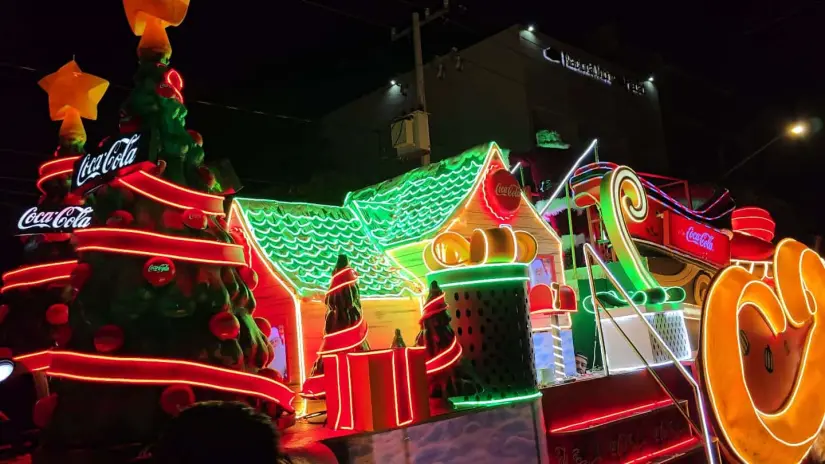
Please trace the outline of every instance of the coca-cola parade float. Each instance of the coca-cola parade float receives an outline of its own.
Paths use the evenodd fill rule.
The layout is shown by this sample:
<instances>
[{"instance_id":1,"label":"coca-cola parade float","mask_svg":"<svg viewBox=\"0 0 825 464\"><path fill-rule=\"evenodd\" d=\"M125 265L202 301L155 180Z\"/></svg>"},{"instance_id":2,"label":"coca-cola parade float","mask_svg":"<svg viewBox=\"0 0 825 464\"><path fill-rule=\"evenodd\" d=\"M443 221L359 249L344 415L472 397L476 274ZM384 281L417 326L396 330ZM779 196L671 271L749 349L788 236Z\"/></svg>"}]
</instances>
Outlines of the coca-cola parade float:
<instances>
[{"instance_id":1,"label":"coca-cola parade float","mask_svg":"<svg viewBox=\"0 0 825 464\"><path fill-rule=\"evenodd\" d=\"M125 0L126 17L140 41L135 87L121 108L118 132L87 148L80 118L93 119L107 82L83 73L73 61L43 80L53 120L63 120L58 151L40 167L42 200L22 213L16 227L27 252L25 265L4 274L0 315L0 457L30 452L35 462L126 462L148 457L160 430L184 408L203 400L240 400L269 415L281 430L284 450L320 462L409 462L584 463L700 462L797 463L808 457L825 416L825 399L819 394L825 353L816 309L825 303L825 272L819 255L793 239L774 242L771 214L756 207L736 208L728 192L698 189L681 180L634 172L630 167L592 160L597 142L582 146L570 166L541 176L562 181L536 196L506 152L492 142L346 195L338 206L246 198L226 162L206 162L202 135L186 127L183 78L170 64L171 47L164 28L182 24L189 2Z\"/></svg>"}]
</instances>

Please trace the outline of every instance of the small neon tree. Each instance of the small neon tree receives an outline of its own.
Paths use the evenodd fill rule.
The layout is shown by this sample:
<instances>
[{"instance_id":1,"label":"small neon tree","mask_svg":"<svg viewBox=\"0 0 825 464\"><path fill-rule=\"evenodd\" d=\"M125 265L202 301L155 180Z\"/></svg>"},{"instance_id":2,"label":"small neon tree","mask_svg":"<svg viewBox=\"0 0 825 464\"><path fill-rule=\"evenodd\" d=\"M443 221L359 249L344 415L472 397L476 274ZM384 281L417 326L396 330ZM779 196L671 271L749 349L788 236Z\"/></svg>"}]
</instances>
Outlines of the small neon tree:
<instances>
[{"instance_id":1,"label":"small neon tree","mask_svg":"<svg viewBox=\"0 0 825 464\"><path fill-rule=\"evenodd\" d=\"M450 318L444 294L437 282L433 281L428 296L420 322L421 330L416 338L415 345L427 347L427 368L430 396L434 398L446 399L453 396L475 394L480 388L476 381L471 367L462 362L462 349L450 324Z\"/></svg>"},{"instance_id":2,"label":"small neon tree","mask_svg":"<svg viewBox=\"0 0 825 464\"><path fill-rule=\"evenodd\" d=\"M342 254L338 257L324 302L327 308L325 319L324 337L319 355L312 368L310 375L304 385L303 394L309 397L318 397L323 395L323 354L363 351L370 350L367 340L367 324L363 318L356 273L350 266L348 257Z\"/></svg>"}]
</instances>

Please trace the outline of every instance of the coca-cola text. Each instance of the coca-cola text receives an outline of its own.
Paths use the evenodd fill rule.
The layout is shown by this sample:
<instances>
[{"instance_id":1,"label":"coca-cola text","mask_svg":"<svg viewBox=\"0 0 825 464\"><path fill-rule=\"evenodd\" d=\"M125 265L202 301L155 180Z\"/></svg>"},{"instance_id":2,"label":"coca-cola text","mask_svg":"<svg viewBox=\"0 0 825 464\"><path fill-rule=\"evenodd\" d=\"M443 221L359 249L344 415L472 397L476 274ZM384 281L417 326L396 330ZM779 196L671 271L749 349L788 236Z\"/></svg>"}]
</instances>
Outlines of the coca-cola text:
<instances>
[{"instance_id":1,"label":"coca-cola text","mask_svg":"<svg viewBox=\"0 0 825 464\"><path fill-rule=\"evenodd\" d=\"M81 187L92 179L99 178L135 163L137 160L137 156L141 134L133 134L133 135L121 138L104 145L109 147L104 152L96 154L88 153L75 166L75 170L73 186L75 188Z\"/></svg>"},{"instance_id":2,"label":"coca-cola text","mask_svg":"<svg viewBox=\"0 0 825 464\"><path fill-rule=\"evenodd\" d=\"M39 210L38 207L33 207L24 212L20 218L17 225L18 231L22 234L38 232L67 232L72 230L86 228L91 224L93 210L91 207L73 206L67 206L59 210Z\"/></svg>"},{"instance_id":3,"label":"coca-cola text","mask_svg":"<svg viewBox=\"0 0 825 464\"><path fill-rule=\"evenodd\" d=\"M695 230L693 226L690 226L685 233L685 237L688 242L693 243L709 251L713 251L714 247L714 236L707 232L702 233Z\"/></svg>"}]
</instances>

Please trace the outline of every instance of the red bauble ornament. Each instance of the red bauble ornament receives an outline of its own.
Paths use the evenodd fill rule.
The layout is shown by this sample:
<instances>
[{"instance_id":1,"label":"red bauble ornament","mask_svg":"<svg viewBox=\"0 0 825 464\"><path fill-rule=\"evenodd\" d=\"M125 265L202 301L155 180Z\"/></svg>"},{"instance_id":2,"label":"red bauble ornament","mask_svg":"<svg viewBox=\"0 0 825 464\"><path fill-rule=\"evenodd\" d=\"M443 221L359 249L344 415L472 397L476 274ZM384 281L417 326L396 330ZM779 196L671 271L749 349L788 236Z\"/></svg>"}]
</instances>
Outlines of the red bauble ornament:
<instances>
[{"instance_id":1,"label":"red bauble ornament","mask_svg":"<svg viewBox=\"0 0 825 464\"><path fill-rule=\"evenodd\" d=\"M240 331L240 324L237 318L230 312L219 312L210 319L209 326L210 331L218 338L221 340L228 340L237 338Z\"/></svg>"},{"instance_id":2,"label":"red bauble ornament","mask_svg":"<svg viewBox=\"0 0 825 464\"><path fill-rule=\"evenodd\" d=\"M241 267L239 270L239 274L243 280L246 284L250 291L254 290L258 284L258 276L256 272L250 267Z\"/></svg>"},{"instance_id":3,"label":"red bauble ornament","mask_svg":"<svg viewBox=\"0 0 825 464\"><path fill-rule=\"evenodd\" d=\"M84 197L73 193L68 193L64 198L63 203L68 206L80 206L84 205L86 201Z\"/></svg>"},{"instance_id":4,"label":"red bauble ornament","mask_svg":"<svg viewBox=\"0 0 825 464\"><path fill-rule=\"evenodd\" d=\"M207 217L205 213L199 209L193 208L187 210L183 212L183 224L188 227L192 229L199 230L204 230L207 226Z\"/></svg>"},{"instance_id":5,"label":"red bauble ornament","mask_svg":"<svg viewBox=\"0 0 825 464\"><path fill-rule=\"evenodd\" d=\"M198 168L198 173L201 178L208 188L212 188L215 184L216 181L214 173L206 166L202 166Z\"/></svg>"},{"instance_id":6,"label":"red bauble ornament","mask_svg":"<svg viewBox=\"0 0 825 464\"><path fill-rule=\"evenodd\" d=\"M270 368L264 368L259 370L257 374L263 377L268 378L277 382L283 383L283 375L278 371L274 369Z\"/></svg>"},{"instance_id":7,"label":"red bauble ornament","mask_svg":"<svg viewBox=\"0 0 825 464\"><path fill-rule=\"evenodd\" d=\"M160 399L160 404L163 411L172 416L177 416L181 410L193 404L196 399L195 395L191 387L187 385L171 385L162 392Z\"/></svg>"},{"instance_id":8,"label":"red bauble ornament","mask_svg":"<svg viewBox=\"0 0 825 464\"><path fill-rule=\"evenodd\" d=\"M49 424L51 420L58 401L57 394L53 393L37 401L34 407L33 414L33 421L36 426L40 428L44 428Z\"/></svg>"},{"instance_id":9,"label":"red bauble ornament","mask_svg":"<svg viewBox=\"0 0 825 464\"><path fill-rule=\"evenodd\" d=\"M5 319L10 311L10 307L6 304L2 304L1 306L0 304L0 324L2 324Z\"/></svg>"},{"instance_id":10,"label":"red bauble ornament","mask_svg":"<svg viewBox=\"0 0 825 464\"><path fill-rule=\"evenodd\" d=\"M146 261L143 270L143 276L153 287L160 287L166 285L172 281L175 277L176 271L175 264L169 258L163 257L155 257Z\"/></svg>"},{"instance_id":11,"label":"red bauble ornament","mask_svg":"<svg viewBox=\"0 0 825 464\"><path fill-rule=\"evenodd\" d=\"M64 324L52 328L50 332L52 338L57 346L62 348L66 346L72 338L73 332L70 326L66 324Z\"/></svg>"},{"instance_id":12,"label":"red bauble ornament","mask_svg":"<svg viewBox=\"0 0 825 464\"><path fill-rule=\"evenodd\" d=\"M52 325L60 325L67 324L69 320L69 310L68 306L64 304L58 303L50 306L47 310L45 316L48 323Z\"/></svg>"},{"instance_id":13,"label":"red bauble ornament","mask_svg":"<svg viewBox=\"0 0 825 464\"><path fill-rule=\"evenodd\" d=\"M157 167L156 174L158 175L162 175L165 170L167 166L167 164L165 160L158 160L157 163Z\"/></svg>"},{"instance_id":14,"label":"red bauble ornament","mask_svg":"<svg viewBox=\"0 0 825 464\"><path fill-rule=\"evenodd\" d=\"M106 225L110 227L127 227L134 222L134 216L127 211L123 210L117 210L106 220Z\"/></svg>"},{"instance_id":15,"label":"red bauble ornament","mask_svg":"<svg viewBox=\"0 0 825 464\"><path fill-rule=\"evenodd\" d=\"M272 327L270 323L267 319L260 317L255 317L254 320L259 329L267 339L270 337L272 331Z\"/></svg>"},{"instance_id":16,"label":"red bauble ornament","mask_svg":"<svg viewBox=\"0 0 825 464\"><path fill-rule=\"evenodd\" d=\"M94 335L94 345L98 352L105 353L113 352L121 348L124 342L124 335L122 329L116 325L109 324L101 327Z\"/></svg>"},{"instance_id":17,"label":"red bauble ornament","mask_svg":"<svg viewBox=\"0 0 825 464\"><path fill-rule=\"evenodd\" d=\"M179 72L172 68L168 68L164 73L161 80L156 87L156 93L165 98L172 98L182 104L183 102L182 90L184 86L183 79Z\"/></svg>"},{"instance_id":18,"label":"red bauble ornament","mask_svg":"<svg viewBox=\"0 0 825 464\"><path fill-rule=\"evenodd\" d=\"M195 144L199 146L203 146L203 139L202 135L198 132L194 130L189 129L187 131L192 138Z\"/></svg>"},{"instance_id":19,"label":"red bauble ornament","mask_svg":"<svg viewBox=\"0 0 825 464\"><path fill-rule=\"evenodd\" d=\"M49 234L44 234L44 238L46 242L53 243L57 243L67 241L72 238L72 234L68 233L47 233Z\"/></svg>"},{"instance_id":20,"label":"red bauble ornament","mask_svg":"<svg viewBox=\"0 0 825 464\"><path fill-rule=\"evenodd\" d=\"M82 288L85 283L91 275L91 266L87 263L79 263L73 270L71 273L70 280L71 286L77 289Z\"/></svg>"}]
</instances>

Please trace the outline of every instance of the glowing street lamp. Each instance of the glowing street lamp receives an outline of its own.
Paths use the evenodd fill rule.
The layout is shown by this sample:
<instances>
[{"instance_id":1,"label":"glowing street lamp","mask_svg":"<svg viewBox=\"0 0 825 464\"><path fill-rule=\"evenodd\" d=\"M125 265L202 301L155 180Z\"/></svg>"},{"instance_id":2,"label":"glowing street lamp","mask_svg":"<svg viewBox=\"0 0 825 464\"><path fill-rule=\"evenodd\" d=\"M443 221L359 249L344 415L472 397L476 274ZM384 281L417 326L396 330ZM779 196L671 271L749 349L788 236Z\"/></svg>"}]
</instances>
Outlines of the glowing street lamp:
<instances>
[{"instance_id":1,"label":"glowing street lamp","mask_svg":"<svg viewBox=\"0 0 825 464\"><path fill-rule=\"evenodd\" d=\"M794 137L803 137L808 134L809 128L809 124L806 120L801 122L798 122L792 125L788 128L788 132L789 136Z\"/></svg>"}]
</instances>

